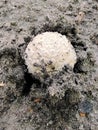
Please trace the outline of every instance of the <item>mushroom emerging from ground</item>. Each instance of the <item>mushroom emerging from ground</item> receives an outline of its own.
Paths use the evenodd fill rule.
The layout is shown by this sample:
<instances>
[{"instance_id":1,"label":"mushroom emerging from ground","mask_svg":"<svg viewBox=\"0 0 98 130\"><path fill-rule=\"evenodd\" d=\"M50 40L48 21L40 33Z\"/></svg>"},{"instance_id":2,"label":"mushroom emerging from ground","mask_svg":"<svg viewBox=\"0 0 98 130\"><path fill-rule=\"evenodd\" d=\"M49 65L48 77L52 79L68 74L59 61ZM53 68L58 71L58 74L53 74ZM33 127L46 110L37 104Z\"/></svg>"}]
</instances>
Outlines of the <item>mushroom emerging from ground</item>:
<instances>
[{"instance_id":1,"label":"mushroom emerging from ground","mask_svg":"<svg viewBox=\"0 0 98 130\"><path fill-rule=\"evenodd\" d=\"M66 65L67 65L73 68L77 58L75 51L69 40L67 39L65 35L61 35L60 33L56 32L45 32L43 33L38 35L34 37L33 41L30 42L27 47L25 51L25 62L28 68L28 71L34 75L36 77L43 78L46 74L49 75L56 73L54 72L58 72Z\"/></svg>"}]
</instances>

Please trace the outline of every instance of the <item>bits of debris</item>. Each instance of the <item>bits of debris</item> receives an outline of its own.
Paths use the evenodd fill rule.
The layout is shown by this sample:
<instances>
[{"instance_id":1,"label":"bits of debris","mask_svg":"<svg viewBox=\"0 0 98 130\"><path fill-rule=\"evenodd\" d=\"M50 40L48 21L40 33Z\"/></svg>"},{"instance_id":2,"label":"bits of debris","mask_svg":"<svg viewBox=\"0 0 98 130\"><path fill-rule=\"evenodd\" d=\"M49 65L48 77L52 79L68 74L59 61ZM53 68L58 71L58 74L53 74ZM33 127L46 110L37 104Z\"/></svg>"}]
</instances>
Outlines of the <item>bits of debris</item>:
<instances>
[{"instance_id":1,"label":"bits of debris","mask_svg":"<svg viewBox=\"0 0 98 130\"><path fill-rule=\"evenodd\" d=\"M96 34L93 34L93 36L90 36L91 41L95 44L98 45L98 34L94 33Z\"/></svg>"},{"instance_id":2,"label":"bits of debris","mask_svg":"<svg viewBox=\"0 0 98 130\"><path fill-rule=\"evenodd\" d=\"M79 103L79 110L80 116L84 117L86 113L87 114L90 114L88 113L92 112L93 108L93 104L89 101L85 100Z\"/></svg>"},{"instance_id":3,"label":"bits of debris","mask_svg":"<svg viewBox=\"0 0 98 130\"><path fill-rule=\"evenodd\" d=\"M79 24L83 21L85 14L84 12L79 12L79 13L76 17L75 21Z\"/></svg>"},{"instance_id":4,"label":"bits of debris","mask_svg":"<svg viewBox=\"0 0 98 130\"><path fill-rule=\"evenodd\" d=\"M5 85L5 83L1 82L0 83L0 87L4 87Z\"/></svg>"},{"instance_id":5,"label":"bits of debris","mask_svg":"<svg viewBox=\"0 0 98 130\"><path fill-rule=\"evenodd\" d=\"M79 114L81 117L85 117L87 115L84 113L80 112Z\"/></svg>"}]
</instances>

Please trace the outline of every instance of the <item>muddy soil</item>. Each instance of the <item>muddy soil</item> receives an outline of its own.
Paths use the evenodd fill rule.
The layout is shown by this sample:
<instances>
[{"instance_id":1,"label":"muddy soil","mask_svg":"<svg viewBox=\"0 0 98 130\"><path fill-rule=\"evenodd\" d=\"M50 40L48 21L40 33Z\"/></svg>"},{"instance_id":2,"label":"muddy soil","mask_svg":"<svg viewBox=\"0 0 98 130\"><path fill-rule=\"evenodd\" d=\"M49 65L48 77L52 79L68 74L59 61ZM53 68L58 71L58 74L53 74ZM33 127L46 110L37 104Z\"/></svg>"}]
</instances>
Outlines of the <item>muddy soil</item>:
<instances>
[{"instance_id":1,"label":"muddy soil","mask_svg":"<svg viewBox=\"0 0 98 130\"><path fill-rule=\"evenodd\" d=\"M0 0L0 130L98 130L98 1L96 0L31 0ZM78 59L75 65L73 70L66 66L58 73L47 78L43 83L34 77L29 73L25 64L24 57L24 52L29 42L32 41L33 37L40 33L46 31L55 31L67 36L71 42L74 47L77 54ZM50 96L48 90L49 86L59 90L59 92L55 97Z\"/></svg>"}]
</instances>

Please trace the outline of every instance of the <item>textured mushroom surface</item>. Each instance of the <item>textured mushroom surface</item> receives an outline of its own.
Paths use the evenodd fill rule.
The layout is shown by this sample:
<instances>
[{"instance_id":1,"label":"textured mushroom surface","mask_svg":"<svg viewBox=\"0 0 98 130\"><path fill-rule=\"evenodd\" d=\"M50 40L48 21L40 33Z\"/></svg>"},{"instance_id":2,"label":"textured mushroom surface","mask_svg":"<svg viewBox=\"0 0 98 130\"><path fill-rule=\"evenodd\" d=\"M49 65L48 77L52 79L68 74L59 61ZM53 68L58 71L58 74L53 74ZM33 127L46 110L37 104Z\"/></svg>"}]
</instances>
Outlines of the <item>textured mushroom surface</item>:
<instances>
[{"instance_id":1,"label":"textured mushroom surface","mask_svg":"<svg viewBox=\"0 0 98 130\"><path fill-rule=\"evenodd\" d=\"M73 68L77 58L75 51L69 40L67 39L65 35L61 35L60 33L54 32L45 32L43 33L38 35L34 37L33 41L30 42L27 47L25 51L25 62L28 68L29 72L36 76L37 74L39 77L47 73L49 75L56 72L61 70L64 65L68 65Z\"/></svg>"}]
</instances>

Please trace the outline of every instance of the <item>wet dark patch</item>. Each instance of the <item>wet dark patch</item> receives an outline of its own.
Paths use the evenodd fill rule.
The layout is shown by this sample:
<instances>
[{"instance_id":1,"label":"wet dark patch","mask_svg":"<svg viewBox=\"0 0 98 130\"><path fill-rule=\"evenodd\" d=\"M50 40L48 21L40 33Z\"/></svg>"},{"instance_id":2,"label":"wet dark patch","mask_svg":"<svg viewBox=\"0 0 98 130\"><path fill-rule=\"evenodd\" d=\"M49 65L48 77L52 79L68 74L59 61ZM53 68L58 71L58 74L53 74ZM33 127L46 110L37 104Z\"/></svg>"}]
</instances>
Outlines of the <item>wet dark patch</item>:
<instances>
[{"instance_id":1,"label":"wet dark patch","mask_svg":"<svg viewBox=\"0 0 98 130\"><path fill-rule=\"evenodd\" d=\"M80 50L86 51L87 49L86 43L80 40L80 38L76 37L77 38L73 38L72 37L71 42L75 49Z\"/></svg>"},{"instance_id":2,"label":"wet dark patch","mask_svg":"<svg viewBox=\"0 0 98 130\"><path fill-rule=\"evenodd\" d=\"M65 22L61 19L63 18L59 19L58 19L55 24L53 22L49 21L45 23L42 27L42 29L41 27L39 31L37 28L33 27L30 28L31 32L31 35L36 35L47 31L52 32L57 32L63 34L61 35L65 35L69 37L70 38L74 36L76 37L77 33L77 29L76 29L75 25L70 25L67 21Z\"/></svg>"},{"instance_id":3,"label":"wet dark patch","mask_svg":"<svg viewBox=\"0 0 98 130\"><path fill-rule=\"evenodd\" d=\"M26 72L25 72L24 76L25 82L22 92L22 95L28 95L30 91L30 89L33 83L33 80L31 74L30 74Z\"/></svg>"},{"instance_id":4,"label":"wet dark patch","mask_svg":"<svg viewBox=\"0 0 98 130\"><path fill-rule=\"evenodd\" d=\"M55 124L56 122L56 121L60 119L65 121L66 123L70 122L70 119L71 121L73 117L74 119L78 109L77 103L71 104L68 103L68 100L66 103L65 98L62 98L62 99L55 103L53 103L53 100L55 99L49 99L47 103L46 103L48 108L49 108L51 114L51 118L54 122ZM59 116L59 119L58 118Z\"/></svg>"},{"instance_id":5,"label":"wet dark patch","mask_svg":"<svg viewBox=\"0 0 98 130\"><path fill-rule=\"evenodd\" d=\"M3 56L10 56L8 55L12 56L13 60L17 55L18 53L15 48L6 48L0 51L0 58Z\"/></svg>"},{"instance_id":6,"label":"wet dark patch","mask_svg":"<svg viewBox=\"0 0 98 130\"><path fill-rule=\"evenodd\" d=\"M73 89L69 89L65 91L65 95L64 99L65 97L65 102L67 106L67 107L76 105L76 103L77 105L80 99L79 94L79 92L78 92Z\"/></svg>"},{"instance_id":7,"label":"wet dark patch","mask_svg":"<svg viewBox=\"0 0 98 130\"><path fill-rule=\"evenodd\" d=\"M22 95L26 95L27 96L28 95L33 84L36 84L36 86L41 86L41 82L37 79L32 76L33 75L27 72L25 72L24 75L25 83L23 88Z\"/></svg>"},{"instance_id":8,"label":"wet dark patch","mask_svg":"<svg viewBox=\"0 0 98 130\"><path fill-rule=\"evenodd\" d=\"M75 73L83 73L84 71L82 69L82 60L80 59L79 58L76 64L75 63L74 69L73 69Z\"/></svg>"},{"instance_id":9,"label":"wet dark patch","mask_svg":"<svg viewBox=\"0 0 98 130\"><path fill-rule=\"evenodd\" d=\"M76 36L77 32L75 26L73 25L68 25L68 23L65 23L65 25L62 21L60 24L59 20L56 25L47 24L46 23L42 29L43 30L46 32L47 31L58 32L62 34L63 35L69 36L69 37L73 35L74 36Z\"/></svg>"},{"instance_id":10,"label":"wet dark patch","mask_svg":"<svg viewBox=\"0 0 98 130\"><path fill-rule=\"evenodd\" d=\"M91 53L89 51L87 54L87 58L81 58L79 57L75 65L73 70L74 70L75 73L82 73L80 74L85 73L86 74L90 71L92 71L95 64L95 61Z\"/></svg>"},{"instance_id":11,"label":"wet dark patch","mask_svg":"<svg viewBox=\"0 0 98 130\"><path fill-rule=\"evenodd\" d=\"M31 41L31 37L29 36L25 37L24 36L24 41L27 43Z\"/></svg>"}]
</instances>

